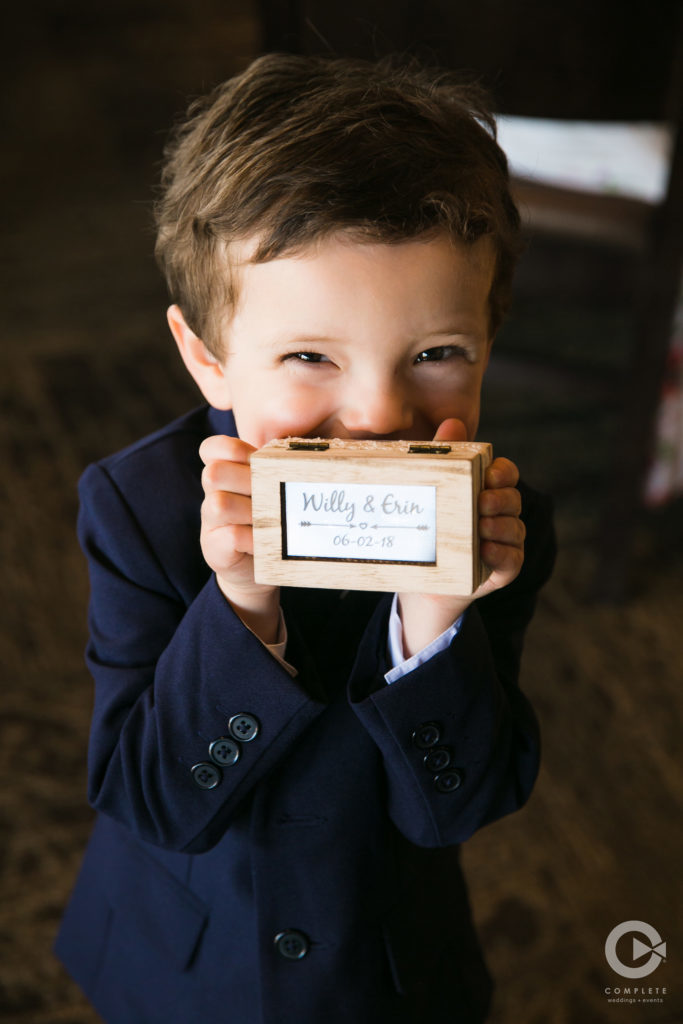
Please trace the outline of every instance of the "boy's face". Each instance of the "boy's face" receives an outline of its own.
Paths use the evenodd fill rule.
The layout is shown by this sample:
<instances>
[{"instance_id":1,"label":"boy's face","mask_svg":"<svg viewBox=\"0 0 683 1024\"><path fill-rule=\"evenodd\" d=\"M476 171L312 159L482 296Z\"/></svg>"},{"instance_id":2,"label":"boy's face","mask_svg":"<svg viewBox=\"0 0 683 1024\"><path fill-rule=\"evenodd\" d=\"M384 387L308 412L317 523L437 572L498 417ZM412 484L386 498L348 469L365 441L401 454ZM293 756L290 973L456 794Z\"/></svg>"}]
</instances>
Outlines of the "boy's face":
<instances>
[{"instance_id":1,"label":"boy's face","mask_svg":"<svg viewBox=\"0 0 683 1024\"><path fill-rule=\"evenodd\" d=\"M446 236L394 244L356 243L338 234L302 253L258 264L242 262L238 269L238 305L222 336L224 358L215 368L209 401L220 408L232 408L240 437L257 448L276 437L303 436L429 440L445 419L454 417L464 422L469 440L477 431L482 380L490 352L489 295L494 267L493 247L486 238L470 246L455 244Z\"/></svg>"}]
</instances>

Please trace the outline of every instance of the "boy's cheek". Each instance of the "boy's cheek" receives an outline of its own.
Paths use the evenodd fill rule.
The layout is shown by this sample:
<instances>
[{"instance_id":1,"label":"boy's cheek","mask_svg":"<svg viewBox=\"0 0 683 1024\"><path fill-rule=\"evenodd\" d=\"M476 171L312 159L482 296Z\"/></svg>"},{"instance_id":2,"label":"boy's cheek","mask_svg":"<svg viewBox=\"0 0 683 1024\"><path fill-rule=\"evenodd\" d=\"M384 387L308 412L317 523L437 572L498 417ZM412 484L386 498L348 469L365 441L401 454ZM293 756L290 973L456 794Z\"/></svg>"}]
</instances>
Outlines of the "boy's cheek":
<instances>
[{"instance_id":1,"label":"boy's cheek","mask_svg":"<svg viewBox=\"0 0 683 1024\"><path fill-rule=\"evenodd\" d=\"M307 389L304 394L297 394L295 390L282 389L270 394L262 391L236 394L233 411L240 438L258 449L273 439L291 436L311 436L340 437L349 436L344 423L342 403L331 400L329 395L321 396ZM406 431L406 437L430 441L444 421L455 418L464 424L467 440L474 440L477 434L479 415L479 398L469 393L450 397L433 405L417 394L413 414L413 429Z\"/></svg>"},{"instance_id":2,"label":"boy's cheek","mask_svg":"<svg viewBox=\"0 0 683 1024\"><path fill-rule=\"evenodd\" d=\"M256 448L260 448L273 439L291 436L305 436L315 430L321 421L316 416L310 405L288 403L286 399L264 398L261 410L256 411L240 409L237 403L234 411L237 428L241 438Z\"/></svg>"}]
</instances>

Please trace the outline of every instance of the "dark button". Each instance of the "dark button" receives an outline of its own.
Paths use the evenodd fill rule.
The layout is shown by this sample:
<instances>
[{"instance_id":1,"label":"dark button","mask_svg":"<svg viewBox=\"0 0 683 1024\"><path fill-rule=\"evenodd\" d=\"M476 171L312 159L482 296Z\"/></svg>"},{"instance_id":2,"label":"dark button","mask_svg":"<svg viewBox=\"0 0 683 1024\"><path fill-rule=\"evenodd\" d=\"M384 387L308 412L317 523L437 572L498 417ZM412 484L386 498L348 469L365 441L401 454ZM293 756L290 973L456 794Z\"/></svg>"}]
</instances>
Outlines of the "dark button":
<instances>
[{"instance_id":1,"label":"dark button","mask_svg":"<svg viewBox=\"0 0 683 1024\"><path fill-rule=\"evenodd\" d=\"M249 742L257 736L260 728L258 720L252 715L244 713L240 713L231 717L228 724L229 731L235 739L245 743Z\"/></svg>"},{"instance_id":2,"label":"dark button","mask_svg":"<svg viewBox=\"0 0 683 1024\"><path fill-rule=\"evenodd\" d=\"M275 937L274 942L278 953L288 960L299 960L306 956L309 950L309 940L302 932L292 929L288 929L279 933Z\"/></svg>"},{"instance_id":3,"label":"dark button","mask_svg":"<svg viewBox=\"0 0 683 1024\"><path fill-rule=\"evenodd\" d=\"M439 792L446 793L453 792L459 788L463 780L463 774L462 770L452 769L436 775L434 778L434 785Z\"/></svg>"},{"instance_id":4,"label":"dark button","mask_svg":"<svg viewBox=\"0 0 683 1024\"><path fill-rule=\"evenodd\" d=\"M227 766L233 765L239 760L241 753L240 746L235 740L225 737L220 737L212 742L209 747L209 754L213 761L220 765Z\"/></svg>"},{"instance_id":5,"label":"dark button","mask_svg":"<svg viewBox=\"0 0 683 1024\"><path fill-rule=\"evenodd\" d=\"M412 738L414 745L420 749L427 749L436 746L441 738L441 731L439 725L433 722L422 723L413 733Z\"/></svg>"},{"instance_id":6,"label":"dark button","mask_svg":"<svg viewBox=\"0 0 683 1024\"><path fill-rule=\"evenodd\" d=\"M213 789L222 781L222 774L219 768L210 763L198 763L190 770L194 781L201 789Z\"/></svg>"},{"instance_id":7,"label":"dark button","mask_svg":"<svg viewBox=\"0 0 683 1024\"><path fill-rule=\"evenodd\" d=\"M451 754L448 748L444 747L434 747L424 756L423 763L428 770L436 773L441 772L451 764Z\"/></svg>"}]
</instances>

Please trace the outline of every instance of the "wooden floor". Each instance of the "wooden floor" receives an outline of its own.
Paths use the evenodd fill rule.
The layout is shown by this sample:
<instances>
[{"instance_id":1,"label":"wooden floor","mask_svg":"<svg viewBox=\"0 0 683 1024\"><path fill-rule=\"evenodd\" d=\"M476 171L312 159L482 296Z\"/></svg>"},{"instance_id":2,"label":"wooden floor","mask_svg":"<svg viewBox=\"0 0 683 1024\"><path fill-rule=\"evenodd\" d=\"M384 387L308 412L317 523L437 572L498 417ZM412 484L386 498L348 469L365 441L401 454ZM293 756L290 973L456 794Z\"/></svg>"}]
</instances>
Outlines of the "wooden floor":
<instances>
[{"instance_id":1,"label":"wooden floor","mask_svg":"<svg viewBox=\"0 0 683 1024\"><path fill-rule=\"evenodd\" d=\"M85 759L92 688L82 663L88 582L74 536L75 480L87 463L167 421L198 401L165 334L164 291L152 263L149 207L164 130L188 97L245 65L259 48L257 24L250 0L192 4L146 0L127 6L42 2L16 13L8 46L8 153L1 166L10 227L1 251L4 284L0 357L0 490L2 711L0 837L0 1019L15 1024L94 1024L95 1015L51 955L51 943L88 834L92 816L84 800ZM610 454L611 397L628 336L624 297L617 290L581 303L574 294L535 293L532 252L512 321L502 334L488 385L481 437L518 461L530 482L555 494L561 549L556 575L544 593L528 640L523 681L540 714L544 739L544 765L534 796L524 812L481 831L465 848L465 861L483 941L498 988L493 1024L663 1024L683 1021L683 774L680 755L683 700L683 553L665 516L658 520L659 544L646 532L635 539L642 560L633 596L621 607L594 607L589 598L601 477ZM614 925L630 920L648 921L668 941L669 959L641 983L620 979L605 962L604 941ZM609 1003L604 989L630 985L652 987L655 1002ZM550 350L558 354L550 368L538 360Z\"/></svg>"}]
</instances>

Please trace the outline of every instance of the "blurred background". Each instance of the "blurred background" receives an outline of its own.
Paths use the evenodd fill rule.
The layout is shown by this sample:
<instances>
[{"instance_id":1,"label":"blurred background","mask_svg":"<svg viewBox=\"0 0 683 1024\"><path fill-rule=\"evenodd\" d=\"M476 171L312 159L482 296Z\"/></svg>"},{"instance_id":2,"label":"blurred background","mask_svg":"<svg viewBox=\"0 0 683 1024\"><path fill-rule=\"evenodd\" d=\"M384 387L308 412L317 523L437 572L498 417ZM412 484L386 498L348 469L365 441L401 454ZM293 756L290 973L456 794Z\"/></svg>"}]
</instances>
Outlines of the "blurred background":
<instances>
[{"instance_id":1,"label":"blurred background","mask_svg":"<svg viewBox=\"0 0 683 1024\"><path fill-rule=\"evenodd\" d=\"M2 688L0 842L0 1019L19 1024L94 1024L98 1019L50 953L54 934L92 823L85 799L85 759L92 689L81 658L86 636L87 578L74 536L76 479L88 462L125 445L199 403L165 326L166 292L152 260L151 203L166 131L190 100L267 50L363 55L408 51L474 73L491 89L497 112L534 121L501 121L528 235L511 316L495 343L479 436L518 462L527 481L555 498L560 549L556 575L543 593L527 644L522 683L540 713L545 759L534 797L521 813L481 831L465 848L465 863L481 935L498 988L493 1024L591 1024L683 1021L682 833L683 777L680 760L683 646L681 510L681 329L674 326L681 272L680 3L659 0L628 13L622 3L577 0L573 3L350 0L337 6L320 0L101 0L36 0L4 14L2 195L5 200L0 361ZM604 988L630 984L607 967L603 947L610 929L628 919L648 922L667 940L670 958L639 984L660 988L652 1003L610 1004ZM627 938L618 951L630 963Z\"/></svg>"}]
</instances>

